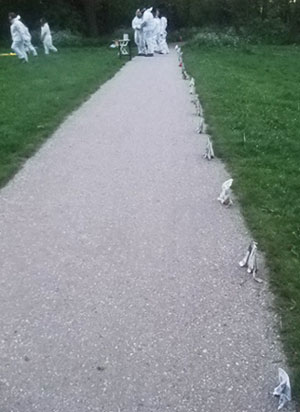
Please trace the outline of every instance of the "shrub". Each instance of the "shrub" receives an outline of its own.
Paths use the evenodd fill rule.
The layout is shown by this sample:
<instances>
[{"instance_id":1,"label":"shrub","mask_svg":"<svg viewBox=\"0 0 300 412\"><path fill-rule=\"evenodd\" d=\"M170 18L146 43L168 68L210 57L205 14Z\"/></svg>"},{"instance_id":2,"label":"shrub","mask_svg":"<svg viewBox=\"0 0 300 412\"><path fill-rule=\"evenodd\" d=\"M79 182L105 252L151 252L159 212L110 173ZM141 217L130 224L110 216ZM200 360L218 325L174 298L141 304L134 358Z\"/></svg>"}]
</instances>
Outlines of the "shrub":
<instances>
[{"instance_id":1,"label":"shrub","mask_svg":"<svg viewBox=\"0 0 300 412\"><path fill-rule=\"evenodd\" d=\"M194 46L222 47L226 46L227 47L236 47L240 45L245 42L244 38L242 39L235 34L228 32L202 31L195 35L193 39L191 40L190 44Z\"/></svg>"},{"instance_id":2,"label":"shrub","mask_svg":"<svg viewBox=\"0 0 300 412\"><path fill-rule=\"evenodd\" d=\"M83 36L77 33L73 33L69 30L62 30L60 31L54 32L52 33L53 41L54 44L61 47L79 47L83 45Z\"/></svg>"}]
</instances>

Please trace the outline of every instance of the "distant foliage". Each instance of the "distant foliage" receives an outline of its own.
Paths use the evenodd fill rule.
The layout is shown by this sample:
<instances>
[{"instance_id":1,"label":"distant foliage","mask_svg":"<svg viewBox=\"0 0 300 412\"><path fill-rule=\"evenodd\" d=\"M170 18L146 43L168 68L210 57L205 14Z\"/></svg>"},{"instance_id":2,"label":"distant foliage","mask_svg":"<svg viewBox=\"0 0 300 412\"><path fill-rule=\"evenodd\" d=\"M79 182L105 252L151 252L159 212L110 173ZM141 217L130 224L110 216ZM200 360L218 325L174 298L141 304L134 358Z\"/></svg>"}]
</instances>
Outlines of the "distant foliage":
<instances>
[{"instance_id":1,"label":"distant foliage","mask_svg":"<svg viewBox=\"0 0 300 412\"><path fill-rule=\"evenodd\" d=\"M200 27L215 25L219 27L233 27L238 34L248 33L270 42L293 42L299 40L300 26L300 0L154 0L150 1L130 0L14 0L8 1L0 0L0 36L9 36L9 25L7 19L7 15L10 10L22 15L25 22L31 30L38 29L40 17L45 16L53 29L80 33L85 36L96 37L105 33L111 33L120 26L129 26L137 8L150 5L158 7L167 15L169 22L169 31L175 31L175 41L179 30L183 28ZM212 43L220 41L228 42L232 40L230 36L226 39L209 39ZM199 41L206 41L201 34ZM72 38L72 42L76 40Z\"/></svg>"},{"instance_id":2,"label":"distant foliage","mask_svg":"<svg viewBox=\"0 0 300 412\"><path fill-rule=\"evenodd\" d=\"M78 34L73 33L69 30L61 30L52 33L53 41L54 44L58 46L75 47L83 46L84 42L84 39L82 35L78 33Z\"/></svg>"},{"instance_id":3,"label":"distant foliage","mask_svg":"<svg viewBox=\"0 0 300 412\"><path fill-rule=\"evenodd\" d=\"M201 32L196 35L195 36L191 42L192 45L203 46L218 47L223 46L236 47L240 45L241 43L241 38L238 36L233 34L225 33L219 32L221 33L211 32Z\"/></svg>"}]
</instances>

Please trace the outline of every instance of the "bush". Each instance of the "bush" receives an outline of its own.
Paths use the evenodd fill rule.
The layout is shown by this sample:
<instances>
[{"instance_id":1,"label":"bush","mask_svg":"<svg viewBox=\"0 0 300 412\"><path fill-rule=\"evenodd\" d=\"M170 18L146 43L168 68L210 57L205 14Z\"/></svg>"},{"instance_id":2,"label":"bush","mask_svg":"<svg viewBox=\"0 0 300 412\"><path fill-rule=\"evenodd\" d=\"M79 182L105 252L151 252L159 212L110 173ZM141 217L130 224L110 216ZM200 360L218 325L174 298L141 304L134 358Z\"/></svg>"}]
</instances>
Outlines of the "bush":
<instances>
[{"instance_id":1,"label":"bush","mask_svg":"<svg viewBox=\"0 0 300 412\"><path fill-rule=\"evenodd\" d=\"M172 31L169 33L168 34L168 42L172 43L176 43L178 42L191 40L199 31L200 29L196 27L193 27L189 28L184 28L177 30Z\"/></svg>"},{"instance_id":2,"label":"bush","mask_svg":"<svg viewBox=\"0 0 300 412\"><path fill-rule=\"evenodd\" d=\"M242 38L238 36L234 33L232 29L230 29L226 32L208 31L204 30L200 32L198 32L190 42L191 45L195 46L222 47L226 46L227 47L237 47L246 42L246 38Z\"/></svg>"},{"instance_id":3,"label":"bush","mask_svg":"<svg viewBox=\"0 0 300 412\"><path fill-rule=\"evenodd\" d=\"M58 46L61 47L78 47L83 46L83 36L77 33L73 33L69 30L63 30L55 32L52 33L53 43Z\"/></svg>"},{"instance_id":4,"label":"bush","mask_svg":"<svg viewBox=\"0 0 300 412\"><path fill-rule=\"evenodd\" d=\"M244 34L248 34L252 37L253 41L261 42L265 43L274 44L283 44L289 42L289 32L288 27L284 24L280 18L272 18L263 20L260 18L253 20L250 24L243 28L242 31Z\"/></svg>"}]
</instances>

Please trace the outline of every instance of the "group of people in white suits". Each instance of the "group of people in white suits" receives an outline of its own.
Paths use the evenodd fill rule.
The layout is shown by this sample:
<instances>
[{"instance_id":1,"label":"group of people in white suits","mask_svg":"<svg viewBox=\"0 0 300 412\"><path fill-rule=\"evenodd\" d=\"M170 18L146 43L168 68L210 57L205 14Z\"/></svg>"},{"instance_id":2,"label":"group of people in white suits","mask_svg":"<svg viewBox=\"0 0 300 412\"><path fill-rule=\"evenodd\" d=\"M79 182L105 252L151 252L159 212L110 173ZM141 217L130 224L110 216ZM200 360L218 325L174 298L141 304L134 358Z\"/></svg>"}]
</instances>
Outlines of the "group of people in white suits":
<instances>
[{"instance_id":1,"label":"group of people in white suits","mask_svg":"<svg viewBox=\"0 0 300 412\"><path fill-rule=\"evenodd\" d=\"M37 56L36 48L32 45L31 40L31 35L27 27L22 21L20 16L13 13L9 13L10 31L11 31L12 43L11 47L21 61L28 62L28 54L31 52L33 56ZM58 50L53 46L51 32L48 23L43 17L40 21L41 25L41 39L43 43L45 54L49 54L49 50L56 52Z\"/></svg>"},{"instance_id":2,"label":"group of people in white suits","mask_svg":"<svg viewBox=\"0 0 300 412\"><path fill-rule=\"evenodd\" d=\"M155 10L152 7L147 9L139 9L136 11L136 15L132 21L132 27L134 31L134 37L138 50L138 55L150 57L154 56L154 53L167 54L170 52L167 43L167 18L163 15L161 16L159 8Z\"/></svg>"}]
</instances>

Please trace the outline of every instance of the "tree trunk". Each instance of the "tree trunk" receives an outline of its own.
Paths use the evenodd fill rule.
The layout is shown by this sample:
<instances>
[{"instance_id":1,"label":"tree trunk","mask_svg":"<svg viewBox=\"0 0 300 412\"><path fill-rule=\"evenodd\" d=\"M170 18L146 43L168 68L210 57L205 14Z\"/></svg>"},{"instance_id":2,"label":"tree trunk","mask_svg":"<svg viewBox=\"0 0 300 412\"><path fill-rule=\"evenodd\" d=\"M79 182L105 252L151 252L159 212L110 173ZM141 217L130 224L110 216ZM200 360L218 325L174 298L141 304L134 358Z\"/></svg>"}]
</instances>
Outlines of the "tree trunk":
<instances>
[{"instance_id":1,"label":"tree trunk","mask_svg":"<svg viewBox=\"0 0 300 412\"><path fill-rule=\"evenodd\" d=\"M265 20L267 18L268 14L268 10L269 0L263 0L262 5L261 16L262 20Z\"/></svg>"},{"instance_id":2,"label":"tree trunk","mask_svg":"<svg viewBox=\"0 0 300 412\"><path fill-rule=\"evenodd\" d=\"M82 0L84 6L87 24L88 26L88 32L91 37L97 37L99 33L97 24L96 7L96 0Z\"/></svg>"}]
</instances>

